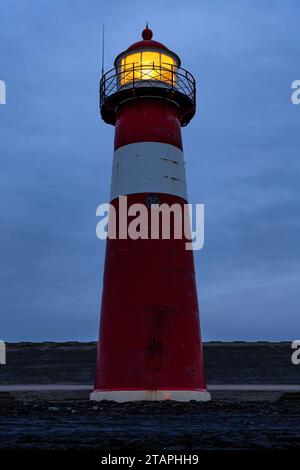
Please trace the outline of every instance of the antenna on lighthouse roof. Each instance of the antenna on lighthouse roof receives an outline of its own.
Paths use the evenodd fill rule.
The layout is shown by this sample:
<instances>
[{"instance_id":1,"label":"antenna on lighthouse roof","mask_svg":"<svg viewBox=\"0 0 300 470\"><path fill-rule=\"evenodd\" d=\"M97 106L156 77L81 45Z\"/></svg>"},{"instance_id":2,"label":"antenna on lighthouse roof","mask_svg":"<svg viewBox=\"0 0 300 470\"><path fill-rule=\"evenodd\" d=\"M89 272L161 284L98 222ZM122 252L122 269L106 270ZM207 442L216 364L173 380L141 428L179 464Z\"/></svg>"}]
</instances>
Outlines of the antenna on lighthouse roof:
<instances>
[{"instance_id":1,"label":"antenna on lighthouse roof","mask_svg":"<svg viewBox=\"0 0 300 470\"><path fill-rule=\"evenodd\" d=\"M102 77L104 74L104 58L105 42L105 26L103 21L102 28Z\"/></svg>"}]
</instances>

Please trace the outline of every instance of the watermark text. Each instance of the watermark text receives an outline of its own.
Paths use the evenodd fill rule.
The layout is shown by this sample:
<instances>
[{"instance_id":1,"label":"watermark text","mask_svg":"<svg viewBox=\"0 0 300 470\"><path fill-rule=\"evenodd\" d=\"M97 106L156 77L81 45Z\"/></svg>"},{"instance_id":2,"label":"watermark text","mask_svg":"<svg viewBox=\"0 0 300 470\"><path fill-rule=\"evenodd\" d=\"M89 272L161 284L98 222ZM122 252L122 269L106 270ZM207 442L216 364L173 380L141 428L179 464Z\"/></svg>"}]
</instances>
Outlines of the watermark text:
<instances>
[{"instance_id":1,"label":"watermark text","mask_svg":"<svg viewBox=\"0 0 300 470\"><path fill-rule=\"evenodd\" d=\"M105 203L98 206L95 214L102 219L96 225L96 234L99 239L104 240L107 238L112 239L130 239L135 240L139 239L164 240L168 239L185 240L185 250L199 250L203 248L204 244L204 204L182 204L176 203L170 204L157 202L154 195L146 199L145 204L141 203L128 204L127 196L120 196L116 204L111 204Z\"/></svg>"},{"instance_id":2,"label":"watermark text","mask_svg":"<svg viewBox=\"0 0 300 470\"><path fill-rule=\"evenodd\" d=\"M6 85L4 81L2 80L0 80L0 104L4 105L5 103L6 105Z\"/></svg>"},{"instance_id":3,"label":"watermark text","mask_svg":"<svg viewBox=\"0 0 300 470\"><path fill-rule=\"evenodd\" d=\"M294 340L291 345L292 349L296 349L295 350L292 354L291 359L293 364L295 365L299 365L300 363L300 340Z\"/></svg>"},{"instance_id":4,"label":"watermark text","mask_svg":"<svg viewBox=\"0 0 300 470\"><path fill-rule=\"evenodd\" d=\"M6 346L5 342L0 340L0 365L5 365L6 363Z\"/></svg>"},{"instance_id":5,"label":"watermark text","mask_svg":"<svg viewBox=\"0 0 300 470\"><path fill-rule=\"evenodd\" d=\"M291 96L291 100L294 105L299 105L300 103L300 80L296 80L292 82L291 87L294 91L293 91Z\"/></svg>"}]
</instances>

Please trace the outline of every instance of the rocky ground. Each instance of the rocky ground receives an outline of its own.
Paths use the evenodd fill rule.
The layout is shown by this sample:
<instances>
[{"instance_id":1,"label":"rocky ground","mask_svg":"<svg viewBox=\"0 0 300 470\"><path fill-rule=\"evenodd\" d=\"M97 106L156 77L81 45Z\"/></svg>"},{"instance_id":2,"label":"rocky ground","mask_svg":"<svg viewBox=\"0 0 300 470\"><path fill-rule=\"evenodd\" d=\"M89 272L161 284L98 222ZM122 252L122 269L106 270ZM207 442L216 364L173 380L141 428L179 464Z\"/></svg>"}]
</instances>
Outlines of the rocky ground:
<instances>
[{"instance_id":1,"label":"rocky ground","mask_svg":"<svg viewBox=\"0 0 300 470\"><path fill-rule=\"evenodd\" d=\"M118 404L114 402L49 402L45 401L33 402L4 401L0 402L0 449L94 449L113 452L123 451L198 452L202 450L253 449L279 449L300 450L300 401L256 402L213 402L207 403L191 402L186 404L171 401L159 402L145 402Z\"/></svg>"},{"instance_id":2,"label":"rocky ground","mask_svg":"<svg viewBox=\"0 0 300 470\"><path fill-rule=\"evenodd\" d=\"M256 450L275 449L300 450L300 396L296 394L284 394L285 399L275 402L247 402L221 401L217 398L209 403L144 402L119 404L112 402L88 402L88 390L86 400L78 401L19 401L10 394L2 391L0 395L0 450L30 449L69 450L94 450L102 452L197 452L213 450ZM96 343L20 343L7 345L7 364L0 367L0 386L19 384L93 384L96 356ZM300 384L300 368L291 363L291 343L204 343L204 351L207 382L211 384ZM19 400L30 399L24 397Z\"/></svg>"}]
</instances>

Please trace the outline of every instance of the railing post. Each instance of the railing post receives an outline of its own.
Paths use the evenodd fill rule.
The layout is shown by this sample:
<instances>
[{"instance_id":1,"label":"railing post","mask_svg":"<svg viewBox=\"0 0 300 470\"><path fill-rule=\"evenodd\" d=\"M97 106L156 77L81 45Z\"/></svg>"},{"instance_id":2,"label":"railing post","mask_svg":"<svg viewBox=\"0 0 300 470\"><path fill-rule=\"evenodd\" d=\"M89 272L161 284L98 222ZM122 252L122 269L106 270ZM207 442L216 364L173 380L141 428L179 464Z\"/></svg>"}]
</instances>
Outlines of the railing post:
<instances>
[{"instance_id":1,"label":"railing post","mask_svg":"<svg viewBox=\"0 0 300 470\"><path fill-rule=\"evenodd\" d=\"M116 68L116 89L118 90L122 85L122 70L120 66L119 66L117 67Z\"/></svg>"},{"instance_id":2,"label":"railing post","mask_svg":"<svg viewBox=\"0 0 300 470\"><path fill-rule=\"evenodd\" d=\"M135 71L134 62L133 64L133 69L132 67L133 73L133 88L135 85Z\"/></svg>"},{"instance_id":3,"label":"railing post","mask_svg":"<svg viewBox=\"0 0 300 470\"><path fill-rule=\"evenodd\" d=\"M174 72L173 68L174 66L175 65L171 64L171 79L172 91L174 88Z\"/></svg>"}]
</instances>

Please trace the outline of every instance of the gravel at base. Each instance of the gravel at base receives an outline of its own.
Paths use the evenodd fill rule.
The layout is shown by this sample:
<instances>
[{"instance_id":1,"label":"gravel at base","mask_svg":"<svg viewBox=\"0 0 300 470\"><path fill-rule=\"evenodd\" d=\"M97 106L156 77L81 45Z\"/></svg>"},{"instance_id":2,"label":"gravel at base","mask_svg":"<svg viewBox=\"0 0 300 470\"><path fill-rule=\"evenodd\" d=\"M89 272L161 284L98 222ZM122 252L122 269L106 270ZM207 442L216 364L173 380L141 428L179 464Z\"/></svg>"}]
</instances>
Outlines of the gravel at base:
<instances>
[{"instance_id":1,"label":"gravel at base","mask_svg":"<svg viewBox=\"0 0 300 470\"><path fill-rule=\"evenodd\" d=\"M183 403L169 401L159 402L116 403L104 401L100 403L83 401L79 402L26 402L2 401L0 405L0 449L94 449L116 451L122 450L139 451L197 451L211 449L300 449L300 401L285 401L273 403L265 402L248 403L220 402L201 403L197 402Z\"/></svg>"}]
</instances>

